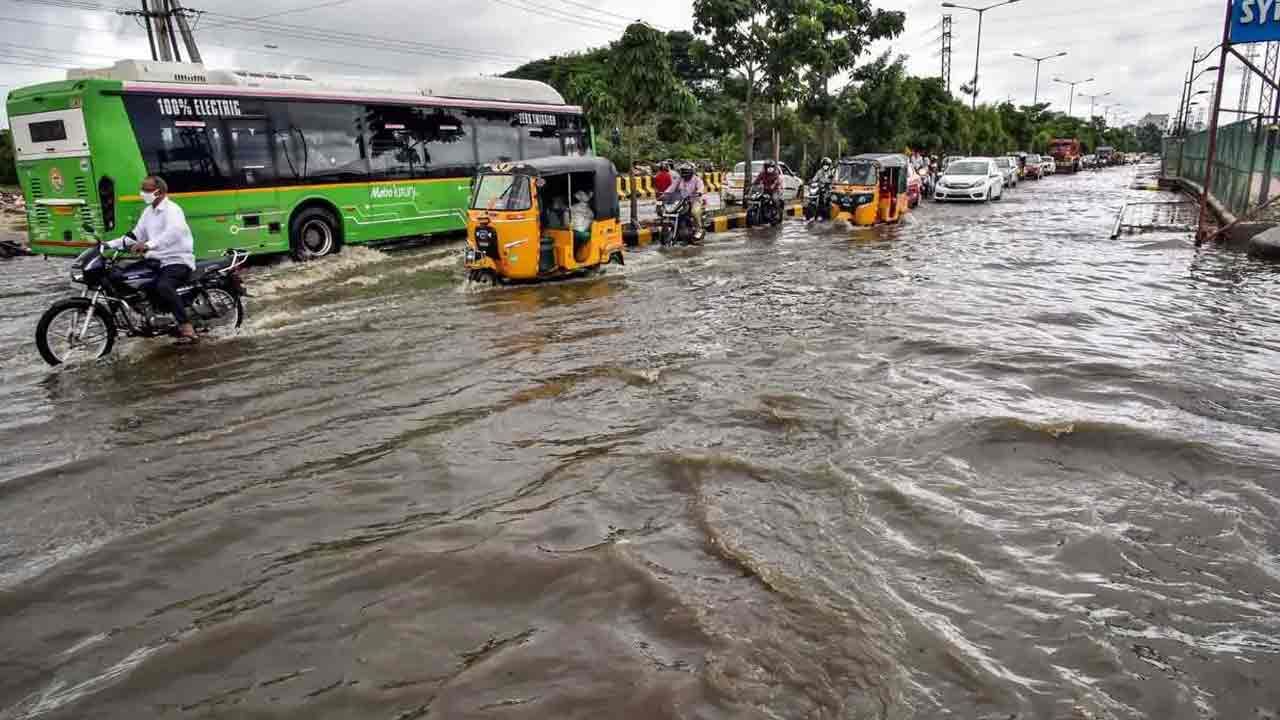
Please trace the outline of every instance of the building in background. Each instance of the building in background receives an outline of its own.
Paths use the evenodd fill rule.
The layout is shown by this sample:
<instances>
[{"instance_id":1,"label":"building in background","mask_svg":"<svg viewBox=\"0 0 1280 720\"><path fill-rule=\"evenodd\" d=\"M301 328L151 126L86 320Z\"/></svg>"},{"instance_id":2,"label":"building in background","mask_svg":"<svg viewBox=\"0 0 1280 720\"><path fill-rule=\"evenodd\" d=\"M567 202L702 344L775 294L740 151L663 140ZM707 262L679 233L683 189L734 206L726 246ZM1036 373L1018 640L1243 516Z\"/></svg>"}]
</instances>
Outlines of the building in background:
<instances>
[{"instance_id":1,"label":"building in background","mask_svg":"<svg viewBox=\"0 0 1280 720\"><path fill-rule=\"evenodd\" d=\"M1166 131L1170 123L1170 114L1156 114L1152 113L1142 117L1138 124L1139 127L1148 126L1148 125L1158 127L1162 132Z\"/></svg>"}]
</instances>

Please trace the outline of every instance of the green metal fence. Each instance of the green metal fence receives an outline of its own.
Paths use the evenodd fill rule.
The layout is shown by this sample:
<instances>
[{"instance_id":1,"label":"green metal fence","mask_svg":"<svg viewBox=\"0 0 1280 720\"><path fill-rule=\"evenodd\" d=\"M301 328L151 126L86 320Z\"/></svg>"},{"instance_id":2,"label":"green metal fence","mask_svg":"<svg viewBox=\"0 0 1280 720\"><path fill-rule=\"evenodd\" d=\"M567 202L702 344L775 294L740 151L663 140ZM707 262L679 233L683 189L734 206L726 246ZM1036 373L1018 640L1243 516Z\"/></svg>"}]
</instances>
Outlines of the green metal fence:
<instances>
[{"instance_id":1,"label":"green metal fence","mask_svg":"<svg viewBox=\"0 0 1280 720\"><path fill-rule=\"evenodd\" d=\"M1225 207L1240 217L1267 199L1263 194L1266 158L1267 129L1259 119L1242 121L1219 127L1211 193ZM1210 133L1205 131L1188 135L1184 138L1168 137L1164 139L1162 162L1163 176L1184 178L1203 186ZM1268 195L1280 190L1280 152L1275 152L1269 170L1272 177Z\"/></svg>"}]
</instances>

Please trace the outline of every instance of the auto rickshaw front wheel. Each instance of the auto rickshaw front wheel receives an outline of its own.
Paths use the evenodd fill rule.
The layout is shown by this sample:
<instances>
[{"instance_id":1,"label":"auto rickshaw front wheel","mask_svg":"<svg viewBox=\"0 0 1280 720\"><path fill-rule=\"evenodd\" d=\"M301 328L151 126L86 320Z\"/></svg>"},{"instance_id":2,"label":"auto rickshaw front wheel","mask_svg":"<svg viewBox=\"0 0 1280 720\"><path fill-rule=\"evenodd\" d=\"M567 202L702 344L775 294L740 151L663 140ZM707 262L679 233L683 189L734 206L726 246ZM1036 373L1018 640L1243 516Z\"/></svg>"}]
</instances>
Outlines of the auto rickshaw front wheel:
<instances>
[{"instance_id":1,"label":"auto rickshaw front wheel","mask_svg":"<svg viewBox=\"0 0 1280 720\"><path fill-rule=\"evenodd\" d=\"M489 269L469 270L468 277L469 282L480 284L484 284L497 285L501 284L502 280L496 273Z\"/></svg>"}]
</instances>

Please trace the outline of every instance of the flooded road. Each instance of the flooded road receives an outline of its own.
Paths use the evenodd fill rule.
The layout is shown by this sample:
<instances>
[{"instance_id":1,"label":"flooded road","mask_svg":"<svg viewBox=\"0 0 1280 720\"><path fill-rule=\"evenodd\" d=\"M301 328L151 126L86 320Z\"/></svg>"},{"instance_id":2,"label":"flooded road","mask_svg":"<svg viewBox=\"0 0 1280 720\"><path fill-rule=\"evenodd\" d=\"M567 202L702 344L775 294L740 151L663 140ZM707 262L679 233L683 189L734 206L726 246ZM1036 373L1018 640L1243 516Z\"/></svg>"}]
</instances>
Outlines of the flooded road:
<instances>
[{"instance_id":1,"label":"flooded road","mask_svg":"<svg viewBox=\"0 0 1280 720\"><path fill-rule=\"evenodd\" d=\"M713 236L701 250L631 252L625 268L594 280L500 290L466 287L454 244L389 254L357 247L328 262L258 269L248 277L250 319L242 336L189 350L130 340L111 361L50 372L31 342L37 315L68 287L65 262L22 258L0 266L0 718L242 718L1276 718L1280 702L1280 270L1228 251L1194 252L1189 235L1107 236L1122 200L1156 196L1126 189L1131 169L1026 183L994 206L925 206L904 226L875 232L813 231L802 226Z\"/></svg>"}]
</instances>

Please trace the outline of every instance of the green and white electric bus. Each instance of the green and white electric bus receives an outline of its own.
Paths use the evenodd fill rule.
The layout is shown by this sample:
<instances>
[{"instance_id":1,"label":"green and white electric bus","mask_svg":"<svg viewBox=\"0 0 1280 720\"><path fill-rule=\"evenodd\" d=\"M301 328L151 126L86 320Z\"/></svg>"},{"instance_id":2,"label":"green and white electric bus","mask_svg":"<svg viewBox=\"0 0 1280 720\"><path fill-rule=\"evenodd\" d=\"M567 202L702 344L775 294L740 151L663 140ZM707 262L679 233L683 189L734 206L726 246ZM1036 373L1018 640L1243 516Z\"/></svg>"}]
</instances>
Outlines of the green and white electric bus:
<instances>
[{"instance_id":1,"label":"green and white electric bus","mask_svg":"<svg viewBox=\"0 0 1280 720\"><path fill-rule=\"evenodd\" d=\"M305 75L205 70L201 65L124 61L107 70L68 72L68 79L14 90L6 100L19 176L27 205L31 250L48 255L75 255L91 243L82 236L87 223L99 237L115 237L132 227L143 208L137 189L146 174L161 175L184 210L194 233L198 257L215 257L231 246L259 253L290 252L299 257L323 256L351 244L464 229L471 179L478 164L592 152L591 132L580 107L570 106L549 86L528 81L482 78L455 83L439 94L405 94L327 89Z\"/></svg>"}]
</instances>

